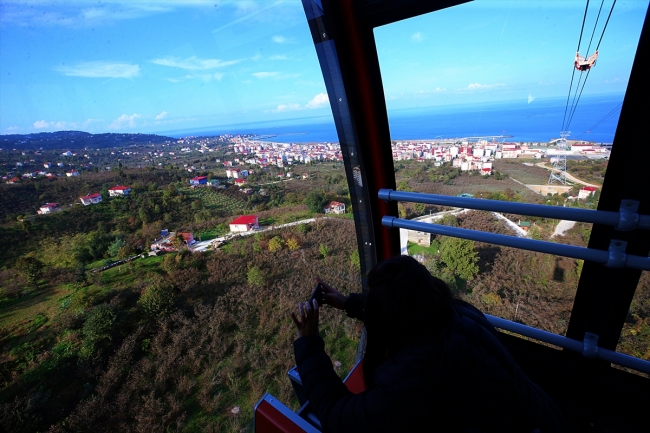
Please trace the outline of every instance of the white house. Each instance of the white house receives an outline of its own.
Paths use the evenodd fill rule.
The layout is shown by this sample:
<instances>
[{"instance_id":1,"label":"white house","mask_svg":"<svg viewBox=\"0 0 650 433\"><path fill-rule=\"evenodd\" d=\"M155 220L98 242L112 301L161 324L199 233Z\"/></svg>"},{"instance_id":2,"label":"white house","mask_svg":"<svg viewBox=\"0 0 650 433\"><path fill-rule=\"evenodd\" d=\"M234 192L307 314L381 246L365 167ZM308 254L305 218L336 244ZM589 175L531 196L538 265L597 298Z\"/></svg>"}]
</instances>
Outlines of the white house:
<instances>
[{"instance_id":1,"label":"white house","mask_svg":"<svg viewBox=\"0 0 650 433\"><path fill-rule=\"evenodd\" d=\"M113 187L108 190L109 194L109 196L113 197L120 196L124 196L128 195L131 191L131 188L127 186L117 186Z\"/></svg>"},{"instance_id":2,"label":"white house","mask_svg":"<svg viewBox=\"0 0 650 433\"><path fill-rule=\"evenodd\" d=\"M45 205L41 206L37 212L39 214L48 214L61 210L59 204L57 203L46 203Z\"/></svg>"},{"instance_id":3,"label":"white house","mask_svg":"<svg viewBox=\"0 0 650 433\"><path fill-rule=\"evenodd\" d=\"M345 212L345 204L340 202L332 201L326 206L325 206L324 210L326 214L332 213L335 214L344 214Z\"/></svg>"},{"instance_id":4,"label":"white house","mask_svg":"<svg viewBox=\"0 0 650 433\"><path fill-rule=\"evenodd\" d=\"M96 204L102 202L102 198L101 194L97 193L93 193L95 194L91 194L81 197L80 198L81 203L86 206L93 204Z\"/></svg>"},{"instance_id":5,"label":"white house","mask_svg":"<svg viewBox=\"0 0 650 433\"><path fill-rule=\"evenodd\" d=\"M77 170L71 170L67 172L66 171L66 176L71 177L75 177L79 176L79 174Z\"/></svg>"},{"instance_id":6,"label":"white house","mask_svg":"<svg viewBox=\"0 0 650 433\"><path fill-rule=\"evenodd\" d=\"M237 218L229 224L231 232L246 232L255 229L259 228L258 216L253 215L245 215Z\"/></svg>"}]
</instances>

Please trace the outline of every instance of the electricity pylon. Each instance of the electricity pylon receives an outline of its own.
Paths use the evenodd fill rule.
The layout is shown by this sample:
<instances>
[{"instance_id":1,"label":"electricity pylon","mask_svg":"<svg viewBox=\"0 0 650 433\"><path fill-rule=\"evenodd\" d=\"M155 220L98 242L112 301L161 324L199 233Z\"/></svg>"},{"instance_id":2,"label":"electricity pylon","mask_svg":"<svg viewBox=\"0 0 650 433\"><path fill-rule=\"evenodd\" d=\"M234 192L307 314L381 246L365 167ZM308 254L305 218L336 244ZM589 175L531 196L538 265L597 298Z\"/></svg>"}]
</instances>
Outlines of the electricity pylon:
<instances>
[{"instance_id":1,"label":"electricity pylon","mask_svg":"<svg viewBox=\"0 0 650 433\"><path fill-rule=\"evenodd\" d=\"M558 152L554 162L548 182L549 185L558 182L563 185L566 185L566 154L567 142L566 138L570 135L570 131L561 131L560 135L561 137L557 144Z\"/></svg>"}]
</instances>

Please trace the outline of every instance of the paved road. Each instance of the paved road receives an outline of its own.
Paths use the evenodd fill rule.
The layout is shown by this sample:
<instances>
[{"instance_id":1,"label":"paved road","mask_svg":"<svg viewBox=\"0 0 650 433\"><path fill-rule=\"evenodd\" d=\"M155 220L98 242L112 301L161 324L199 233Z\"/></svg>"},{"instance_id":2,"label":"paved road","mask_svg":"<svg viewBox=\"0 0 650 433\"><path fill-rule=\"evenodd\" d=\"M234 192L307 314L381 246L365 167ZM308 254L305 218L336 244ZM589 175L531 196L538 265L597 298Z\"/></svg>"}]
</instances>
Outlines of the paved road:
<instances>
[{"instance_id":1,"label":"paved road","mask_svg":"<svg viewBox=\"0 0 650 433\"><path fill-rule=\"evenodd\" d=\"M440 212L434 214L413 218L414 221L431 223L435 220L441 219L445 215L459 215L470 211L473 209L462 208L458 208L453 210ZM501 214L494 212L490 213L499 219L504 221L508 227L514 231L517 237L527 237L527 232L525 231L516 224L505 217ZM407 244L408 246L408 230L400 228L400 243L401 255L408 255Z\"/></svg>"},{"instance_id":2,"label":"paved road","mask_svg":"<svg viewBox=\"0 0 650 433\"><path fill-rule=\"evenodd\" d=\"M564 233L572 228L576 223L575 221L563 220L561 220L556 227L553 234L552 233L551 237L560 236L564 235Z\"/></svg>"},{"instance_id":3,"label":"paved road","mask_svg":"<svg viewBox=\"0 0 650 433\"><path fill-rule=\"evenodd\" d=\"M222 237L217 238L205 241L198 242L192 245L190 249L193 252L202 252L207 250L214 241L222 242L235 237L240 237L252 235L258 233L264 232L286 227L295 226L303 223L307 224L315 222L316 218L311 218L284 224L278 225L267 226L259 230L255 230L239 233L230 233ZM333 219L333 218L324 217L324 218Z\"/></svg>"}]
</instances>

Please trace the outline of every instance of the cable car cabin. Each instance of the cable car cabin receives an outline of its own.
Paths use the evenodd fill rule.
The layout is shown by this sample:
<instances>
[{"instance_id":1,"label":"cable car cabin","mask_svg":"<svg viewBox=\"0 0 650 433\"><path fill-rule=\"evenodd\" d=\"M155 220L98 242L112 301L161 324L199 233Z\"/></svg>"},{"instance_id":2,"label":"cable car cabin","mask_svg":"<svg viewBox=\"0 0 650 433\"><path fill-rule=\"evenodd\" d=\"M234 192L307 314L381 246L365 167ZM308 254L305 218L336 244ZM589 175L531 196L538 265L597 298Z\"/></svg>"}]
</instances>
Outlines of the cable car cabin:
<instances>
[{"instance_id":1,"label":"cable car cabin","mask_svg":"<svg viewBox=\"0 0 650 433\"><path fill-rule=\"evenodd\" d=\"M647 163L650 159L650 145L626 146L638 140L644 123L650 116L649 108L644 99L649 92L643 60L649 56L650 32L647 10L622 109L597 210L589 211L552 206L516 204L496 201L396 191L390 131L374 31L379 27L460 4L464 1L388 0L362 1L302 0L304 9L324 77L342 151L354 214L363 283L368 271L377 263L400 253L399 227L583 259L584 263L565 337L498 317L486 316L501 333L501 338L528 377L543 388L559 407L573 431L618 432L648 431L647 409L650 405L650 361L615 352L642 270L650 270L650 199ZM512 213L594 223L587 248L574 249L566 245L447 227L397 218L397 201L405 201ZM256 432L320 432L320 422L309 410L309 405L301 391L299 373L293 369L288 373L302 407L295 414L271 395L264 396L255 408L255 428ZM345 381L348 388L360 393L364 388L358 364ZM597 52L585 59L576 53L575 69L586 72L596 64Z\"/></svg>"},{"instance_id":2,"label":"cable car cabin","mask_svg":"<svg viewBox=\"0 0 650 433\"><path fill-rule=\"evenodd\" d=\"M580 71L586 71L591 69L596 63L598 56L598 50L596 50L594 54L585 58L580 56L579 52L576 53L575 61L574 64L576 69Z\"/></svg>"}]
</instances>

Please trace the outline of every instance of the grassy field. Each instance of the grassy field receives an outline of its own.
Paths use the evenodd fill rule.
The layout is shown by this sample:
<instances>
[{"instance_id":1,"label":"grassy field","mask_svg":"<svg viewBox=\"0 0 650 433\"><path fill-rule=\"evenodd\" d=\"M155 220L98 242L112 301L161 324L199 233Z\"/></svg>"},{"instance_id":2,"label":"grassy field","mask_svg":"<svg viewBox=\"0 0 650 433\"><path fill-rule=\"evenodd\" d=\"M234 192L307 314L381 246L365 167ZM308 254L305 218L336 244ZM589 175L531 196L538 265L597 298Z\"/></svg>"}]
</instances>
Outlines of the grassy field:
<instances>
[{"instance_id":1,"label":"grassy field","mask_svg":"<svg viewBox=\"0 0 650 433\"><path fill-rule=\"evenodd\" d=\"M213 211L223 211L232 214L238 213L243 211L247 208L246 197L242 192L242 200L237 199L210 188L200 188L193 190L188 188L187 190L183 189L182 192L188 195L194 200L200 200L204 208Z\"/></svg>"},{"instance_id":2,"label":"grassy field","mask_svg":"<svg viewBox=\"0 0 650 433\"><path fill-rule=\"evenodd\" d=\"M499 160L494 162L493 165L494 169L507 174L511 177L525 184L531 184L536 185L548 183L549 171L540 167L524 165L521 161L515 160Z\"/></svg>"}]
</instances>

